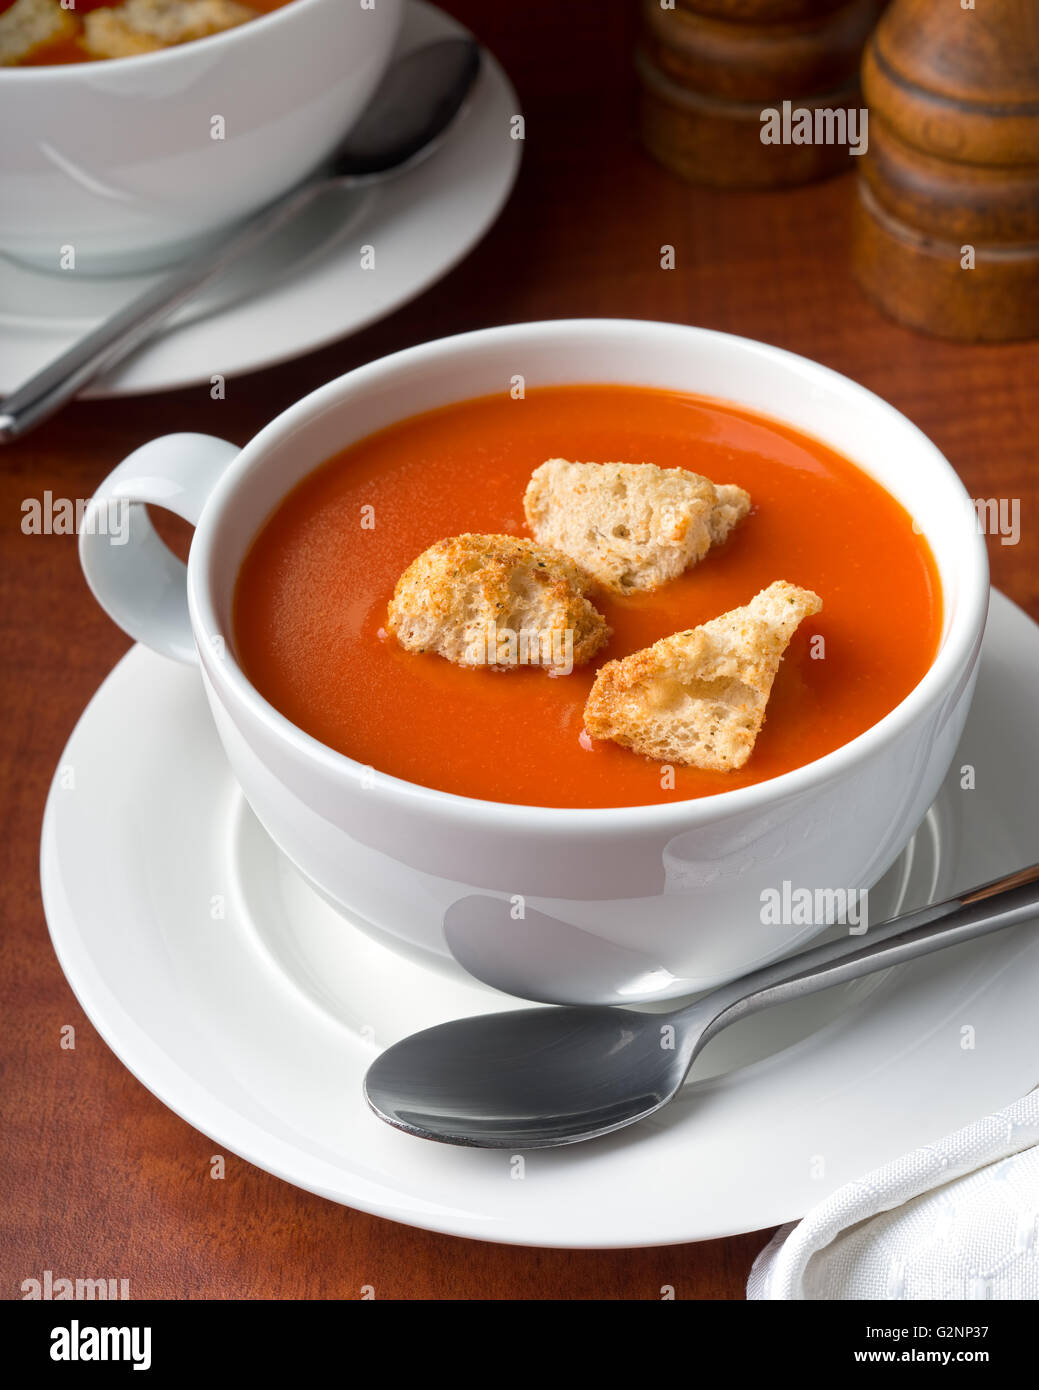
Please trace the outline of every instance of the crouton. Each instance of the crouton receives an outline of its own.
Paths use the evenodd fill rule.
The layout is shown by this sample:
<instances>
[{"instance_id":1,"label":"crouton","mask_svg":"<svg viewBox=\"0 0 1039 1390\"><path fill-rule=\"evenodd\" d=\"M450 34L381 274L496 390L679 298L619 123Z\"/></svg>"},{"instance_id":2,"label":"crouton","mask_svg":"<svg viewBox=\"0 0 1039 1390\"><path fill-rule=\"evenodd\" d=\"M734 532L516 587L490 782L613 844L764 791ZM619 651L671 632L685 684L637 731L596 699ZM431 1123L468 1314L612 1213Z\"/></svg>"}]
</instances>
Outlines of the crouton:
<instances>
[{"instance_id":1,"label":"crouton","mask_svg":"<svg viewBox=\"0 0 1039 1390\"><path fill-rule=\"evenodd\" d=\"M716 486L709 479L681 468L664 469L652 464L580 463L556 458L547 461L534 471L523 498L527 520L536 539L569 555L602 585L620 594L655 590L704 558L711 546L720 544L751 507L749 494L733 484Z\"/></svg>"},{"instance_id":2,"label":"crouton","mask_svg":"<svg viewBox=\"0 0 1039 1390\"><path fill-rule=\"evenodd\" d=\"M105 7L90 12L85 16L83 35L81 42L84 51L93 59L113 59L131 57L160 50L164 45L157 39L133 28L122 19L119 11Z\"/></svg>"},{"instance_id":3,"label":"crouton","mask_svg":"<svg viewBox=\"0 0 1039 1390\"><path fill-rule=\"evenodd\" d=\"M257 17L259 11L235 0L127 0L118 8L99 8L87 14L84 21L83 47L95 58L116 58L133 56L212 35Z\"/></svg>"},{"instance_id":4,"label":"crouton","mask_svg":"<svg viewBox=\"0 0 1039 1390\"><path fill-rule=\"evenodd\" d=\"M592 581L565 556L522 538L506 535L465 534L436 542L416 559L399 579L388 612L388 628L405 648L414 652L435 652L460 666L493 666L542 665L563 673L589 660L609 638L610 631L603 617L584 596Z\"/></svg>"},{"instance_id":5,"label":"crouton","mask_svg":"<svg viewBox=\"0 0 1039 1390\"><path fill-rule=\"evenodd\" d=\"M79 20L67 10L61 8L58 0L16 0L13 4L0 14L0 66L14 66L30 58L39 50L57 42L74 39L79 31Z\"/></svg>"},{"instance_id":6,"label":"crouton","mask_svg":"<svg viewBox=\"0 0 1039 1390\"><path fill-rule=\"evenodd\" d=\"M653 759L725 772L743 767L750 755L765 718L766 706L783 655L799 622L822 609L822 600L813 592L779 580L756 595L748 605L730 611L694 629L671 635L621 660L609 662L599 670L585 706L585 728L593 738L611 740Z\"/></svg>"}]
</instances>

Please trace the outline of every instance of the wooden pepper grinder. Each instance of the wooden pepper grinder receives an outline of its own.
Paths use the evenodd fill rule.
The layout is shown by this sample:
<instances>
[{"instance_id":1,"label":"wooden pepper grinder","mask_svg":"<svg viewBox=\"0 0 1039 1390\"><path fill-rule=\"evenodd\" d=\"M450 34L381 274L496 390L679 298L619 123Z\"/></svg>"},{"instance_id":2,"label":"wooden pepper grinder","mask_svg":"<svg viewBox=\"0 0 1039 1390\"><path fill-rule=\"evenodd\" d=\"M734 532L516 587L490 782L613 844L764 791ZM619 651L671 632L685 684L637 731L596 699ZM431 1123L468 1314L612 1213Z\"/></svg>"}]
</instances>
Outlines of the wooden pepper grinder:
<instances>
[{"instance_id":1,"label":"wooden pepper grinder","mask_svg":"<svg viewBox=\"0 0 1039 1390\"><path fill-rule=\"evenodd\" d=\"M642 89L640 122L642 142L654 157L689 181L733 188L768 188L803 183L845 170L853 160L847 139L803 138L805 118L826 137L815 116L827 112L857 119L862 102L858 73L864 44L887 0L642 0L643 36L635 58ZM785 124L778 140L763 139L763 111L782 113ZM801 130L791 128L800 118Z\"/></svg>"},{"instance_id":2,"label":"wooden pepper grinder","mask_svg":"<svg viewBox=\"0 0 1039 1390\"><path fill-rule=\"evenodd\" d=\"M899 0L894 1L865 48L862 85L870 113L868 153L859 161L859 196L855 219L854 266L860 283L885 311L904 323L942 337L976 341L1020 339L1039 335L1039 0L969 0Z\"/></svg>"}]
</instances>

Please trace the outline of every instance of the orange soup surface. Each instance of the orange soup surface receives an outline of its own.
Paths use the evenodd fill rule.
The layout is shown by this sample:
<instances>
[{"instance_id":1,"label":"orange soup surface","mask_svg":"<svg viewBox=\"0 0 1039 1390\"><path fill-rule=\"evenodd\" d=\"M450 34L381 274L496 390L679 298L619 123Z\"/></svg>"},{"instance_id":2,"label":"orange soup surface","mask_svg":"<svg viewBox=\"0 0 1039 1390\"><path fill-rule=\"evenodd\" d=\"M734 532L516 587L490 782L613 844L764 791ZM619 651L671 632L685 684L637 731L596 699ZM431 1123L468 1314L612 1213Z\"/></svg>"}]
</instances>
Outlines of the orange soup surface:
<instances>
[{"instance_id":1,"label":"orange soup surface","mask_svg":"<svg viewBox=\"0 0 1039 1390\"><path fill-rule=\"evenodd\" d=\"M30 51L14 59L4 60L3 14L14 7L16 0L0 0L0 66L7 60L11 66L50 66L138 55L127 46L126 51L101 53L92 51L82 22L85 16L97 10L110 10L118 17L124 0L78 0L64 8L65 30L60 38L36 44ZM257 18L291 2L291 0L235 0L244 8L254 13L249 18ZM142 34L142 52L150 46L155 51L163 47L177 46L171 42L166 44ZM61 0L35 0L37 6L52 4L58 9Z\"/></svg>"},{"instance_id":2,"label":"orange soup surface","mask_svg":"<svg viewBox=\"0 0 1039 1390\"><path fill-rule=\"evenodd\" d=\"M348 448L301 481L267 520L242 564L234 600L234 639L241 666L260 693L291 721L323 743L384 773L464 796L529 805L603 807L680 801L757 783L813 761L859 735L893 709L922 678L937 650L942 616L939 580L930 551L901 505L859 469L818 441L736 406L687 395L623 386L531 388L523 401L504 394L472 400L405 420ZM387 604L399 576L418 554L438 539L468 531L528 535L521 501L532 470L552 456L585 462L644 462L693 470L718 483L736 483L751 492L752 510L724 544L657 592L619 598L594 590L591 596L614 630L609 644L589 665L555 677L536 667L501 670L459 667L434 654L409 654L385 630ZM598 667L739 606L777 578L817 591L825 607L795 633L773 687L764 728L745 767L728 773L665 766L613 744L583 738L582 710Z\"/></svg>"}]
</instances>

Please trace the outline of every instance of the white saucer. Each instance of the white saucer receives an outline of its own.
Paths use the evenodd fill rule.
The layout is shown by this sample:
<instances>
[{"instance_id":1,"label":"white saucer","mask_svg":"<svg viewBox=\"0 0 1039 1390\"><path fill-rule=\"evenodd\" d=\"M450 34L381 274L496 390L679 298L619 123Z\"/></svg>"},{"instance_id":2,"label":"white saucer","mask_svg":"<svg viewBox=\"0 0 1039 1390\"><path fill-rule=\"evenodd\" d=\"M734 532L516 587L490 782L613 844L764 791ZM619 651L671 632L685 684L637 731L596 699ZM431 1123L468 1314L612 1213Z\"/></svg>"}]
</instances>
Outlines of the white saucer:
<instances>
[{"instance_id":1,"label":"white saucer","mask_svg":"<svg viewBox=\"0 0 1039 1390\"><path fill-rule=\"evenodd\" d=\"M500 66L488 55L470 109L437 154L403 176L364 195L337 194L322 200L269 245L197 297L159 336L84 391L86 396L107 397L173 389L210 381L212 374L236 375L291 359L352 333L386 315L444 276L485 234L503 206L518 173L523 141L511 139L510 122L520 111L517 96ZM105 279L37 272L0 255L0 394L10 391L153 281L151 274ZM403 52L440 37L468 32L453 19L420 0L409 0L399 47ZM375 248L374 268L362 270L360 248L368 243Z\"/></svg>"},{"instance_id":2,"label":"white saucer","mask_svg":"<svg viewBox=\"0 0 1039 1390\"><path fill-rule=\"evenodd\" d=\"M595 1143L529 1154L522 1179L507 1153L436 1146L390 1129L366 1110L361 1076L379 1048L412 1030L461 1015L517 1005L477 984L405 962L336 916L274 848L244 805L224 762L196 673L135 647L106 680L69 739L48 801L41 854L43 897L56 952L82 1005L107 1043L150 1090L218 1145L301 1187L400 1222L470 1237L537 1245L604 1247L684 1242L768 1227L796 1217L846 1180L1013 1100L1039 1081L1039 932L1029 925L745 1022L713 1042L680 1100L649 1122ZM996 593L986 636L977 699L950 777L908 853L871 897L871 917L991 878L1037 859L1039 736L1033 723L1039 672L1039 628ZM961 764L976 768L976 789L961 788Z\"/></svg>"}]
</instances>

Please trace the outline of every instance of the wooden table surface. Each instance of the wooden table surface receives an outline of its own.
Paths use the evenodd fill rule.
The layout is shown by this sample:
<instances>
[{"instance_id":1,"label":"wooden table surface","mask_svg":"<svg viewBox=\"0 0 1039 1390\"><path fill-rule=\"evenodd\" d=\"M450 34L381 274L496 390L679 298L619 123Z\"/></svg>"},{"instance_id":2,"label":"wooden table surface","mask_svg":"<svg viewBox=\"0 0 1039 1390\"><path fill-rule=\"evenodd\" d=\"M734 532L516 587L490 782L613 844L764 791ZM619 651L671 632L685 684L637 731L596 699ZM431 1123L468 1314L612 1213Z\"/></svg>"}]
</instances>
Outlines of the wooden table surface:
<instances>
[{"instance_id":1,"label":"wooden table surface","mask_svg":"<svg viewBox=\"0 0 1039 1390\"><path fill-rule=\"evenodd\" d=\"M51 489L56 497L86 498L118 459L153 436L171 430L201 430L242 442L301 394L356 365L425 339L504 322L586 314L674 320L758 338L819 360L883 395L928 433L960 472L972 496L1021 498L1023 540L1015 547L989 542L995 584L1039 618L1039 569L1031 525L1039 495L1035 416L1039 345L971 347L928 340L886 321L859 293L848 274L848 219L855 187L850 177L778 195L722 194L683 186L641 154L633 135L632 16L626 6L591 0L523 6L452 0L444 7L471 25L511 72L526 114L525 160L515 194L491 234L460 267L420 299L358 336L283 367L229 382L226 401L213 402L204 388L144 398L77 404L19 444L0 452L3 664L3 976L4 1151L0 1156L4 1219L0 1296L18 1299L22 1280L49 1270L71 1276L125 1275L136 1298L356 1298L370 1284L379 1298L656 1299L668 1283L680 1298L738 1299L767 1231L690 1246L599 1253L498 1247L417 1231L335 1206L230 1157L225 1182L207 1178L213 1143L172 1114L126 1071L89 1025L60 972L47 936L36 877L39 825L50 778L77 715L129 643L92 602L79 575L73 538L21 534L21 502ZM75 1024L77 1049L61 1050L60 1029ZM676 269L660 269L660 247L675 246Z\"/></svg>"}]
</instances>

